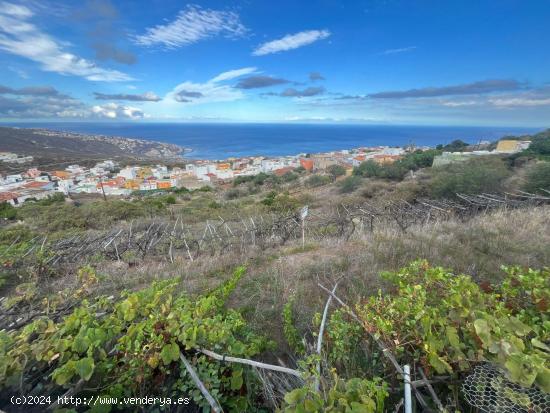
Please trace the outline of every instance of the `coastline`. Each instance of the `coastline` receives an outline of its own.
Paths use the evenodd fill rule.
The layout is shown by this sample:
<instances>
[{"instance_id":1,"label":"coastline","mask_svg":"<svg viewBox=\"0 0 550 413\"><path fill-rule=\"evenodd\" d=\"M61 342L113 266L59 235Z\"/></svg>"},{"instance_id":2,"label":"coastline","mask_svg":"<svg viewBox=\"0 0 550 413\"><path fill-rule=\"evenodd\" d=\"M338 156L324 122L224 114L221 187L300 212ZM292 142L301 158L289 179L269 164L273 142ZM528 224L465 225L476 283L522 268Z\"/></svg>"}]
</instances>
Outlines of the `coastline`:
<instances>
[{"instance_id":1,"label":"coastline","mask_svg":"<svg viewBox=\"0 0 550 413\"><path fill-rule=\"evenodd\" d=\"M536 133L540 128L461 126L385 125L327 124L247 124L165 123L49 122L44 124L32 123L13 123L1 125L29 129L46 129L79 136L97 136L108 142L114 139L129 139L152 145L174 145L178 147L176 159L201 160L221 160L231 158L258 156L272 157L285 156L300 153L312 153L327 152L363 146L406 146L412 144L419 146L432 146L449 143L457 139L473 144L484 140L495 141L507 135L518 135Z\"/></svg>"}]
</instances>

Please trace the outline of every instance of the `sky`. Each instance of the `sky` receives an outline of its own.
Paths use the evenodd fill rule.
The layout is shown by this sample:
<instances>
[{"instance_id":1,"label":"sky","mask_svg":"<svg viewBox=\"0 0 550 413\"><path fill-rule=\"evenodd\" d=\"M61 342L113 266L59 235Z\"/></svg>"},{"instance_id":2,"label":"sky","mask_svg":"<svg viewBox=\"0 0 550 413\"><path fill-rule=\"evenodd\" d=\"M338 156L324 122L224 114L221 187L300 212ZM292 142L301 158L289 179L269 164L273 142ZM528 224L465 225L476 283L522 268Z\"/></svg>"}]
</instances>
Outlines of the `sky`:
<instances>
[{"instance_id":1,"label":"sky","mask_svg":"<svg viewBox=\"0 0 550 413\"><path fill-rule=\"evenodd\" d=\"M22 0L12 2L0 1L0 121L25 121L244 122L337 122L341 123L550 127L550 0L277 0L174 1L168 0L122 1L108 0L60 1Z\"/></svg>"}]
</instances>

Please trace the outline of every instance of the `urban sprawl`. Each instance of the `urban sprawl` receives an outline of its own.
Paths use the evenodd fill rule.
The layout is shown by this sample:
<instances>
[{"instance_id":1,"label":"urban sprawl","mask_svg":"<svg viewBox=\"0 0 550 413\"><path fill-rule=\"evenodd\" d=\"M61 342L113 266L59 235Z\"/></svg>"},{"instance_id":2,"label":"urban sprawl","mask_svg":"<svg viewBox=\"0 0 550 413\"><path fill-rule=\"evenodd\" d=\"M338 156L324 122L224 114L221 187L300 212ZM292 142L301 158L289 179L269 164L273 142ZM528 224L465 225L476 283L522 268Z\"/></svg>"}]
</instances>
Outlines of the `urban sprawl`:
<instances>
[{"instance_id":1,"label":"urban sprawl","mask_svg":"<svg viewBox=\"0 0 550 413\"><path fill-rule=\"evenodd\" d=\"M109 196L128 196L137 191L154 191L186 188L190 190L208 186L213 186L227 183L239 177L256 175L263 173L282 176L300 167L309 172L322 172L332 165L342 165L350 175L354 167L368 160L383 164L394 162L412 150L428 150L428 147L393 147L382 146L360 148L309 155L305 154L268 158L260 156L254 157L231 158L221 161L209 161L203 160L187 161L184 167L169 168L165 165L145 166L120 165L112 160L105 160L90 168L85 168L78 165L71 165L62 170L44 171L32 166L22 173L0 176L0 202L7 202L17 207L28 200L40 200L60 192L66 195L82 193ZM471 159L471 157L518 152L528 147L530 141L500 140L494 150L477 150L465 152L444 152L434 159L434 166ZM0 162L20 165L25 164L32 164L34 157L5 152L0 152Z\"/></svg>"}]
</instances>

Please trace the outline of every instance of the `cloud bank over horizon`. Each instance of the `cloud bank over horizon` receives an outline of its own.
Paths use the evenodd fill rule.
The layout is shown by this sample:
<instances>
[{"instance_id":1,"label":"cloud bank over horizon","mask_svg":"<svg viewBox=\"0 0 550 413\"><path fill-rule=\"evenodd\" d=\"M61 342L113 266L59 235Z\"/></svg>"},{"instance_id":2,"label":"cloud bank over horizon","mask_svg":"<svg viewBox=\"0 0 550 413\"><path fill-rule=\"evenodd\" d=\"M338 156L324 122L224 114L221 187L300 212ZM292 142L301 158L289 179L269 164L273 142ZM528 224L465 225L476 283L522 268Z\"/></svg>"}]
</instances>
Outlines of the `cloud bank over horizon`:
<instances>
[{"instance_id":1,"label":"cloud bank over horizon","mask_svg":"<svg viewBox=\"0 0 550 413\"><path fill-rule=\"evenodd\" d=\"M542 52L550 41L550 34L546 29L550 9L538 3L520 6L506 3L477 4L466 9L447 4L439 9L420 4L405 6L396 2L381 2L366 9L352 2L341 5L282 0L276 4L239 1L218 5L164 2L157 8L142 0L131 3L100 0L73 2L66 0L0 0L0 56L2 60L0 94L0 121L13 119L178 120L206 119L213 120L276 122L304 119L320 121L349 120L369 122L482 125L543 125L550 117L550 56ZM496 14L514 18L515 26L501 27L487 23ZM476 41L463 31L466 23Z\"/></svg>"}]
</instances>

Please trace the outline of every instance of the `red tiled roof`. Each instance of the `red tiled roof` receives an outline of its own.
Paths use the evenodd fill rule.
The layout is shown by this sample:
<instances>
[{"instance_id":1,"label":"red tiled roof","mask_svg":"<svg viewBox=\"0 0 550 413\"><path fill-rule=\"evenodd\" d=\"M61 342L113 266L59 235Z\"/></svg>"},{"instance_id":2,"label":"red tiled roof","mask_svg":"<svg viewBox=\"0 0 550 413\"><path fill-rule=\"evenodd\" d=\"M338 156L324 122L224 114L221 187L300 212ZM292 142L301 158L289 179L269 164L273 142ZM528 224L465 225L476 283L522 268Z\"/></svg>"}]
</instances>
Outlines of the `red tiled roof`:
<instances>
[{"instance_id":1,"label":"red tiled roof","mask_svg":"<svg viewBox=\"0 0 550 413\"><path fill-rule=\"evenodd\" d=\"M49 184L49 182L31 181L33 182L26 183L23 187L28 189L33 188L41 188Z\"/></svg>"},{"instance_id":2,"label":"red tiled roof","mask_svg":"<svg viewBox=\"0 0 550 413\"><path fill-rule=\"evenodd\" d=\"M12 192L3 192L1 193L0 194L0 202L16 199L19 197L19 194Z\"/></svg>"},{"instance_id":3,"label":"red tiled roof","mask_svg":"<svg viewBox=\"0 0 550 413\"><path fill-rule=\"evenodd\" d=\"M282 167L284 168L280 168L273 171L276 176L282 176L289 172L293 171L294 168L292 167Z\"/></svg>"}]
</instances>

